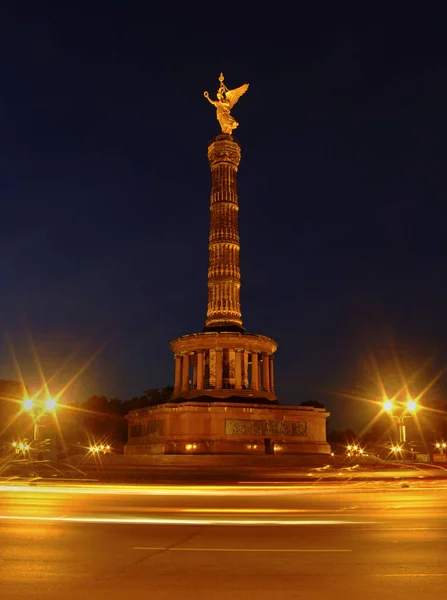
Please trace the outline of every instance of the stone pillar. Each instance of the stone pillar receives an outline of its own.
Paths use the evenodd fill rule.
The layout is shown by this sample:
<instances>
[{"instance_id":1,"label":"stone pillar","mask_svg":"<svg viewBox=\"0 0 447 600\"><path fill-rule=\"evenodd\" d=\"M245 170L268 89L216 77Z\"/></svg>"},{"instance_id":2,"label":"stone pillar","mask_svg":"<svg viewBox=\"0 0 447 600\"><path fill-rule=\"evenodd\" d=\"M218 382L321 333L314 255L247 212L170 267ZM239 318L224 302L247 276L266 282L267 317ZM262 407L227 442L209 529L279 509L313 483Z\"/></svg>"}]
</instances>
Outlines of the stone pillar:
<instances>
[{"instance_id":1,"label":"stone pillar","mask_svg":"<svg viewBox=\"0 0 447 600\"><path fill-rule=\"evenodd\" d=\"M202 390L204 386L204 351L198 351L197 354L197 388L198 390Z\"/></svg>"},{"instance_id":2,"label":"stone pillar","mask_svg":"<svg viewBox=\"0 0 447 600\"><path fill-rule=\"evenodd\" d=\"M252 387L253 391L259 391L259 373L258 354L256 353L252 353Z\"/></svg>"},{"instance_id":3,"label":"stone pillar","mask_svg":"<svg viewBox=\"0 0 447 600\"><path fill-rule=\"evenodd\" d=\"M216 382L216 350L214 349L210 349L208 353L209 375L209 384L211 388L215 388Z\"/></svg>"},{"instance_id":4,"label":"stone pillar","mask_svg":"<svg viewBox=\"0 0 447 600\"><path fill-rule=\"evenodd\" d=\"M264 354L262 359L263 367L263 387L266 392L270 391L269 380L269 356L265 354Z\"/></svg>"},{"instance_id":5,"label":"stone pillar","mask_svg":"<svg viewBox=\"0 0 447 600\"><path fill-rule=\"evenodd\" d=\"M191 360L193 367L193 371L192 388L195 389L196 389L197 385L197 354L195 354L191 359Z\"/></svg>"},{"instance_id":6,"label":"stone pillar","mask_svg":"<svg viewBox=\"0 0 447 600\"><path fill-rule=\"evenodd\" d=\"M241 156L240 147L230 134L219 134L208 146L208 156L211 172L210 224L209 245L208 292L208 306L205 330L218 327L229 326L243 332L240 302L240 252L238 218L237 171Z\"/></svg>"},{"instance_id":7,"label":"stone pillar","mask_svg":"<svg viewBox=\"0 0 447 600\"><path fill-rule=\"evenodd\" d=\"M182 355L182 388L181 386L182 391L185 391L189 389L189 355L185 353L185 354Z\"/></svg>"},{"instance_id":8,"label":"stone pillar","mask_svg":"<svg viewBox=\"0 0 447 600\"><path fill-rule=\"evenodd\" d=\"M228 352L228 381L227 383L234 386L235 384L235 359L236 361L235 354L236 354L235 350L229 349Z\"/></svg>"},{"instance_id":9,"label":"stone pillar","mask_svg":"<svg viewBox=\"0 0 447 600\"><path fill-rule=\"evenodd\" d=\"M248 389L249 385L248 374L248 369L249 357L248 350L244 350L243 357L243 385L244 389Z\"/></svg>"},{"instance_id":10,"label":"stone pillar","mask_svg":"<svg viewBox=\"0 0 447 600\"><path fill-rule=\"evenodd\" d=\"M218 390L222 389L223 373L223 348L216 348L216 364L215 385L215 389Z\"/></svg>"},{"instance_id":11,"label":"stone pillar","mask_svg":"<svg viewBox=\"0 0 447 600\"><path fill-rule=\"evenodd\" d=\"M243 349L239 348L235 348L235 389L239 390L242 389L242 365L243 353Z\"/></svg>"},{"instance_id":12,"label":"stone pillar","mask_svg":"<svg viewBox=\"0 0 447 600\"><path fill-rule=\"evenodd\" d=\"M182 356L177 354L175 354L175 375L174 392L177 392L181 390L182 367Z\"/></svg>"},{"instance_id":13,"label":"stone pillar","mask_svg":"<svg viewBox=\"0 0 447 600\"><path fill-rule=\"evenodd\" d=\"M273 392L274 392L274 361L273 354L270 358L269 363L270 371L269 376L270 374L270 391Z\"/></svg>"}]
</instances>

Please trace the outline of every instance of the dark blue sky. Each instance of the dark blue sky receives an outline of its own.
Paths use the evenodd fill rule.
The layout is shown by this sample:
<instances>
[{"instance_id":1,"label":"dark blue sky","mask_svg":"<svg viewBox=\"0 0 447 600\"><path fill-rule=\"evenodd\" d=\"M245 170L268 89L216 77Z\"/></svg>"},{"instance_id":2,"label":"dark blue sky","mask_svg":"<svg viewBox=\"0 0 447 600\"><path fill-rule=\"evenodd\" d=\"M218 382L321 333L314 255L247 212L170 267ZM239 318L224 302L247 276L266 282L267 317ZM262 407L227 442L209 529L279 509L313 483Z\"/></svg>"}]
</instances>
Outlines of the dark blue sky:
<instances>
[{"instance_id":1,"label":"dark blue sky","mask_svg":"<svg viewBox=\"0 0 447 600\"><path fill-rule=\"evenodd\" d=\"M6 2L0 7L0 192L1 196L0 313L30 387L38 381L28 336L31 331L46 377L63 366L53 385L56 392L103 343L107 346L64 396L83 399L95 392L124 399L141 393L144 389L173 383L173 362L168 342L177 336L202 330L205 317L210 175L206 155L208 140L219 132L213 109L202 96L205 89L214 96L222 69L230 88L250 81L250 90L233 111L241 126L235 133L243 152L239 181L243 319L247 330L273 336L280 344L276 362L277 390L283 403L320 399L333 411L336 425L352 410L344 400L323 394L323 389L354 391L359 384L359 366L370 349L385 362L391 338L399 354L414 364L438 350L437 367L443 364L447 328L446 151L447 64L443 13L377 8L315 1L303 10L298 3L292 12L246 12L236 5L208 4L205 12L167 2ZM15 377L6 335L1 352L0 378Z\"/></svg>"}]
</instances>

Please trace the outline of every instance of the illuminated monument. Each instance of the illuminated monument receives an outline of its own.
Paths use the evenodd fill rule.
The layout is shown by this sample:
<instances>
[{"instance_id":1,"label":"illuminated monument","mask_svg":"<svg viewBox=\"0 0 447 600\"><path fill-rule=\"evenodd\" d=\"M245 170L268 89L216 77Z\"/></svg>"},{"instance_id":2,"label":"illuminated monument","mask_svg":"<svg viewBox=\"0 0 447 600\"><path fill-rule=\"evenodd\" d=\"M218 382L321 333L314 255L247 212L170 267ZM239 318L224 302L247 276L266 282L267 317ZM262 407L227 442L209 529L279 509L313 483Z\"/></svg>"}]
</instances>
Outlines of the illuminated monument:
<instances>
[{"instance_id":1,"label":"illuminated monument","mask_svg":"<svg viewBox=\"0 0 447 600\"><path fill-rule=\"evenodd\" d=\"M208 145L208 156L211 172L211 184L207 318L202 332L179 337L170 344L175 358L175 379L173 395L169 403L131 411L128 416L129 424L129 441L125 450L127 454L177 454L200 453L219 454L276 453L326 453L330 451L326 439L326 419L329 415L324 409L279 405L274 391L274 355L278 344L271 338L246 332L242 323L240 299L240 251L238 217L237 172L241 157L240 147L230 134L239 125L229 112L248 88L248 83L232 91L226 88L222 73L216 101L211 100L207 91L204 95L215 107L222 132Z\"/></svg>"}]
</instances>

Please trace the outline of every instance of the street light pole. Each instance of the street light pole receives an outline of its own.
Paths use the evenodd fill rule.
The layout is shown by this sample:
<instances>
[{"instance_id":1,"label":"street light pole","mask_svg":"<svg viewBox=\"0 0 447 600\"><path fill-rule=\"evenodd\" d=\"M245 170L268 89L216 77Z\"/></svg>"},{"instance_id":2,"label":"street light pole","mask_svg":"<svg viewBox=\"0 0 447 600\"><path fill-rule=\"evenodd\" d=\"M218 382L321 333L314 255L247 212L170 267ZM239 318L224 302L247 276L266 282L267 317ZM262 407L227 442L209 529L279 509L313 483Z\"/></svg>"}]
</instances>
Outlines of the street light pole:
<instances>
[{"instance_id":1,"label":"street light pole","mask_svg":"<svg viewBox=\"0 0 447 600\"><path fill-rule=\"evenodd\" d=\"M34 426L33 437L33 441L37 442L39 439L39 423L37 418L33 417L34 419Z\"/></svg>"},{"instance_id":2,"label":"street light pole","mask_svg":"<svg viewBox=\"0 0 447 600\"><path fill-rule=\"evenodd\" d=\"M406 427L404 421L406 418L410 418L416 411L418 407L416 401L410 398L408 398L404 411L399 415L393 413L394 405L392 400L385 398L383 402L383 409L390 414L391 418L393 418L397 422L399 434L399 440L400 444L406 444Z\"/></svg>"},{"instance_id":3,"label":"street light pole","mask_svg":"<svg viewBox=\"0 0 447 600\"><path fill-rule=\"evenodd\" d=\"M402 444L406 442L406 428L405 424L401 423L399 423L399 440Z\"/></svg>"},{"instance_id":4,"label":"street light pole","mask_svg":"<svg viewBox=\"0 0 447 600\"><path fill-rule=\"evenodd\" d=\"M40 419L45 415L47 411L50 412L54 411L56 407L56 401L49 397L45 403L45 410L36 415L34 412L34 400L30 398L25 399L23 404L24 408L30 415L33 421L33 438L34 442L40 441L39 440L40 429L39 425Z\"/></svg>"}]
</instances>

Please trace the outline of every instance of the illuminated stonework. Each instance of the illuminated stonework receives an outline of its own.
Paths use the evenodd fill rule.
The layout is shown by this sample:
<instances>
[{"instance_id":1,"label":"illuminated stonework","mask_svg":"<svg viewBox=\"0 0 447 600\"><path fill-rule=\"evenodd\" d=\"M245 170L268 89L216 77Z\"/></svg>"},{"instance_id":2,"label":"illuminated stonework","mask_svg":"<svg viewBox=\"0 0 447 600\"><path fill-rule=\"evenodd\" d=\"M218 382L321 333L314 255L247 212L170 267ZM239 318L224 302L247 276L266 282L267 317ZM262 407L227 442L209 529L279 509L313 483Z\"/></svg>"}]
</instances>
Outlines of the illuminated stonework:
<instances>
[{"instance_id":1,"label":"illuminated stonework","mask_svg":"<svg viewBox=\"0 0 447 600\"><path fill-rule=\"evenodd\" d=\"M285 455L290 454L329 454L330 448L326 441L326 421L328 414L325 410L311 407L283 406L276 404L251 405L216 401L208 403L191 400L179 403L170 403L133 410L128 414L129 426L129 440L124 452L129 455L147 454L164 455L169 454L258 455L262 459L267 454ZM236 458L233 466L239 465Z\"/></svg>"},{"instance_id":2,"label":"illuminated stonework","mask_svg":"<svg viewBox=\"0 0 447 600\"><path fill-rule=\"evenodd\" d=\"M330 448L326 441L326 421L329 414L324 409L300 406L280 406L277 401L274 378L274 357L278 344L269 337L246 332L242 320L240 293L241 288L239 226L238 222L239 208L237 186L237 174L241 158L240 146L230 134L238 124L229 112L248 85L232 90L225 88L222 75L217 101L209 101L216 106L218 119L223 132L210 142L208 149L211 179L208 281L208 302L205 326L202 332L181 336L170 343L175 362L174 390L170 402L131 411L127 417L129 424L129 439L125 449L126 454L182 455L195 454L229 455L254 454L329 454Z\"/></svg>"},{"instance_id":3,"label":"illuminated stonework","mask_svg":"<svg viewBox=\"0 0 447 600\"><path fill-rule=\"evenodd\" d=\"M239 145L228 135L221 134L211 143L208 149L208 157L211 169L210 229L209 240L208 295L208 305L206 325L206 329L223 328L235 328L243 331L242 326L240 298L240 250L238 220L238 201L236 176L241 157Z\"/></svg>"},{"instance_id":4,"label":"illuminated stonework","mask_svg":"<svg viewBox=\"0 0 447 600\"><path fill-rule=\"evenodd\" d=\"M240 296L240 250L238 216L237 172L241 157L239 144L229 134L219 134L208 146L208 156L211 172L210 218L207 316L203 333L183 336L170 343L175 357L175 379L173 399L192 399L202 396L218 400L234 397L247 401L266 402L276 402L277 398L274 391L274 367L273 356L277 348L276 342L268 337L246 333L242 324Z\"/></svg>"},{"instance_id":5,"label":"illuminated stonework","mask_svg":"<svg viewBox=\"0 0 447 600\"><path fill-rule=\"evenodd\" d=\"M246 333L228 332L205 332L198 334L187 335L176 339L170 344L175 356L175 381L173 398L186 398L191 399L201 396L220 399L236 396L243 400L260 402L277 400L274 390L274 370L273 355L278 345L268 337Z\"/></svg>"}]
</instances>

